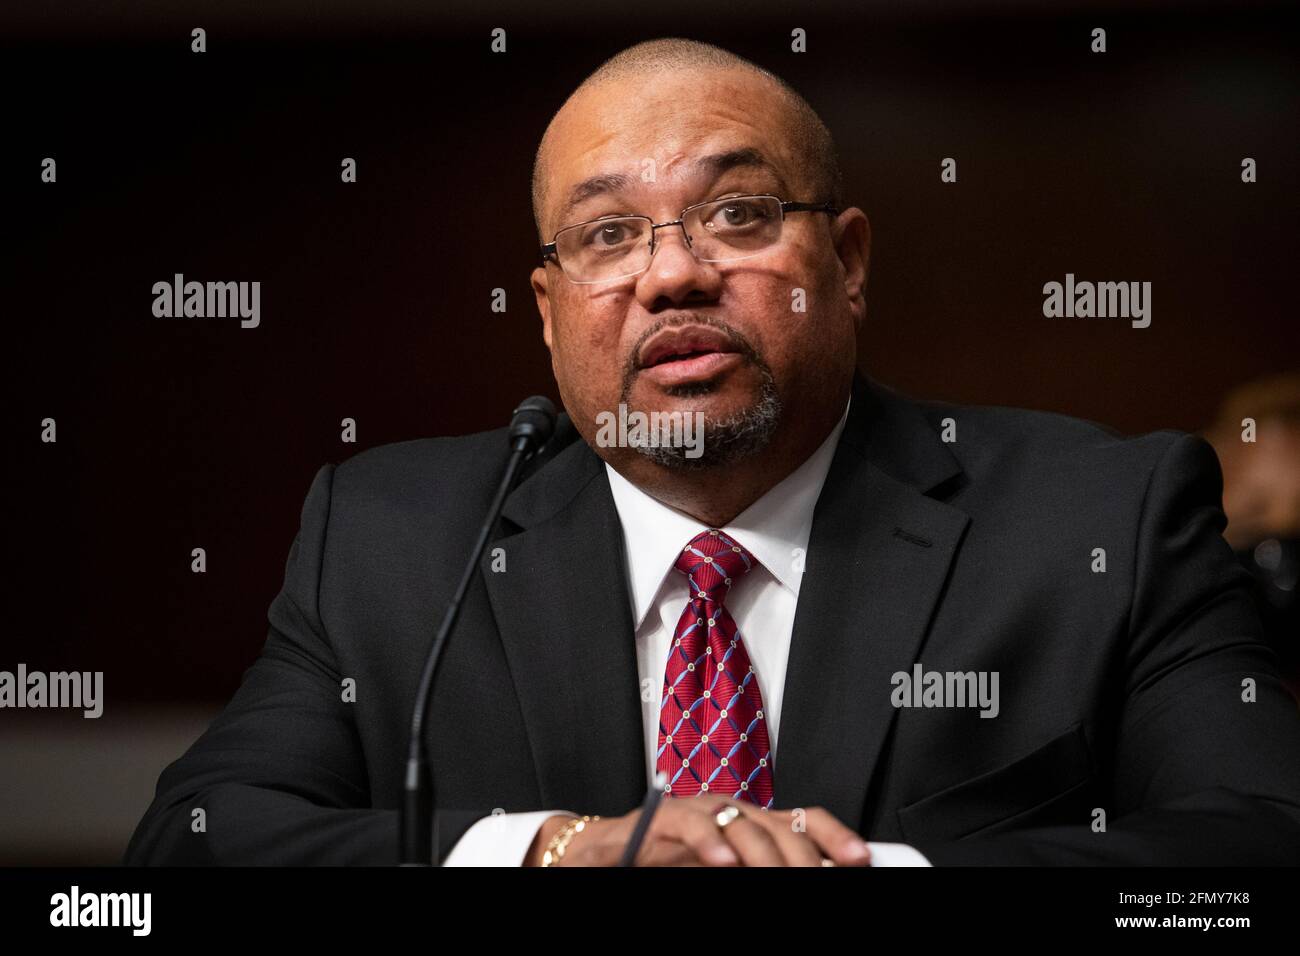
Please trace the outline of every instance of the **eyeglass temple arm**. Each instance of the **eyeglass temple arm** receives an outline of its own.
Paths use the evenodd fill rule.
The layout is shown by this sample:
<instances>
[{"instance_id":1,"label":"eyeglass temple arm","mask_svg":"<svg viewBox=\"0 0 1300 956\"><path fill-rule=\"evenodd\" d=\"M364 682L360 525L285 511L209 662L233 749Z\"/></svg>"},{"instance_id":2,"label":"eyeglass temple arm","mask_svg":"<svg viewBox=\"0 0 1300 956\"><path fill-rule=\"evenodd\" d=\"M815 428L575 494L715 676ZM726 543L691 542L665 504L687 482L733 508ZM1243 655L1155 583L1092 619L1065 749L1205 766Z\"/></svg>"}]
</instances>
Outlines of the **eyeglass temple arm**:
<instances>
[{"instance_id":1,"label":"eyeglass temple arm","mask_svg":"<svg viewBox=\"0 0 1300 956\"><path fill-rule=\"evenodd\" d=\"M833 215L838 215L839 211L832 202L815 203L793 202L781 201L781 208L783 213L791 212L810 211L823 211Z\"/></svg>"}]
</instances>

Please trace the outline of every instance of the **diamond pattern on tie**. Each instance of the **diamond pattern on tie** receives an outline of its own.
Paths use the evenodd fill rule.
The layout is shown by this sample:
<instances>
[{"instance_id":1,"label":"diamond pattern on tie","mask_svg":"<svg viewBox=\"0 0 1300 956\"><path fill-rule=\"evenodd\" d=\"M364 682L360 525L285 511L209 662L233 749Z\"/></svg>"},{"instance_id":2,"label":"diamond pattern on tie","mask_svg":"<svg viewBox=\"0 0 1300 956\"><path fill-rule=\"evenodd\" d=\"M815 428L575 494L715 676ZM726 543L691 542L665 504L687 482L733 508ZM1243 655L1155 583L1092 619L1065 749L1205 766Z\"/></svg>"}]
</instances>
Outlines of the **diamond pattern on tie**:
<instances>
[{"instance_id":1,"label":"diamond pattern on tie","mask_svg":"<svg viewBox=\"0 0 1300 956\"><path fill-rule=\"evenodd\" d=\"M738 542L712 528L694 537L677 558L674 568L687 577L689 599L676 628L666 667L660 713L656 769L668 775L668 795L678 797L711 794L749 801L765 809L772 806L773 786L772 762L760 690L741 636L724 603L733 583L755 566L755 560Z\"/></svg>"}]
</instances>

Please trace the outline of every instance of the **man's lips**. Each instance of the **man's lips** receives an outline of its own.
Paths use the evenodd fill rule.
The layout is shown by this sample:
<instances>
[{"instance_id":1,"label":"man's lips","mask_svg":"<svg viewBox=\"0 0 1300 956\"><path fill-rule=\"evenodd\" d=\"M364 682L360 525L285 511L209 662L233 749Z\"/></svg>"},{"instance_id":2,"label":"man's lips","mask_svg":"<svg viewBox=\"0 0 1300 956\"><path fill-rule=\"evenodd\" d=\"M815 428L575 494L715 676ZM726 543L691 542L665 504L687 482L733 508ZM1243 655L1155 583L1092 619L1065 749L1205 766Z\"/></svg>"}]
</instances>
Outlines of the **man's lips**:
<instances>
[{"instance_id":1,"label":"man's lips","mask_svg":"<svg viewBox=\"0 0 1300 956\"><path fill-rule=\"evenodd\" d=\"M705 352L669 360L642 370L641 374L659 386L666 387L708 380L723 372L740 365L744 357L738 352Z\"/></svg>"},{"instance_id":2,"label":"man's lips","mask_svg":"<svg viewBox=\"0 0 1300 956\"><path fill-rule=\"evenodd\" d=\"M705 326L682 326L664 330L652 337L640 350L638 364L642 373L660 386L670 386L708 379L742 362L742 357L734 348L729 337L720 330Z\"/></svg>"},{"instance_id":3,"label":"man's lips","mask_svg":"<svg viewBox=\"0 0 1300 956\"><path fill-rule=\"evenodd\" d=\"M719 330L704 326L683 326L662 330L643 345L638 356L638 366L643 369L674 361L689 361L702 354L709 353L731 353L735 351L728 336Z\"/></svg>"}]
</instances>

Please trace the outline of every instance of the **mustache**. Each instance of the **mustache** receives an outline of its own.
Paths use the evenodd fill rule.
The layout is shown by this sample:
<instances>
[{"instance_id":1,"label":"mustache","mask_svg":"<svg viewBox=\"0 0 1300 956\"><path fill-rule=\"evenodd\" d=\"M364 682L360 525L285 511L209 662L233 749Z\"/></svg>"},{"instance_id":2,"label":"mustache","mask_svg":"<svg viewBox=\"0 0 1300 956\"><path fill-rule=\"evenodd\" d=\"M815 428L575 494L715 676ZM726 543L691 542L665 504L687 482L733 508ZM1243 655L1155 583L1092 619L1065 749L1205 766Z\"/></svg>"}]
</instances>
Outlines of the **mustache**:
<instances>
[{"instance_id":1,"label":"mustache","mask_svg":"<svg viewBox=\"0 0 1300 956\"><path fill-rule=\"evenodd\" d=\"M686 315L660 319L644 330L630 348L623 370L622 385L623 395L628 393L635 377L640 371L638 358L645 344L654 336L666 329L695 325L708 327L722 333L727 339L730 348L749 362L770 374L768 367L758 350L746 336L724 321L711 316L701 315Z\"/></svg>"}]
</instances>

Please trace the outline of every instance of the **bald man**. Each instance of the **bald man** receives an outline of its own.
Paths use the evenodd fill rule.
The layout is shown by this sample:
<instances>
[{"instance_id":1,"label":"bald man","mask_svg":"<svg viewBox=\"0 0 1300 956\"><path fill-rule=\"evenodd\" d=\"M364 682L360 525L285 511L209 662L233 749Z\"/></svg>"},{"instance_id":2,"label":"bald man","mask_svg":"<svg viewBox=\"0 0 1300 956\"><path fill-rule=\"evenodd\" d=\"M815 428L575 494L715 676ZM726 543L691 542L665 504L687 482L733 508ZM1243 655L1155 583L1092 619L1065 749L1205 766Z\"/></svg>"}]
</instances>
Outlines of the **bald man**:
<instances>
[{"instance_id":1,"label":"bald man","mask_svg":"<svg viewBox=\"0 0 1300 956\"><path fill-rule=\"evenodd\" d=\"M434 855L448 864L613 865L636 827L647 786L663 788L637 862L654 865L1192 864L1294 862L1300 847L1300 719L1259 636L1246 581L1223 540L1218 463L1203 440L1171 431L1129 439L1060 415L909 401L856 372L871 236L865 213L846 204L831 136L806 101L772 74L711 45L663 39L624 50L585 81L553 118L538 149L532 186L541 257L531 279L565 414L510 496L436 676L426 728L438 812ZM224 713L163 778L126 854L127 862L394 863L408 720L431 628L449 599L509 449L503 432L378 447L317 472L270 616L268 643Z\"/></svg>"}]
</instances>

